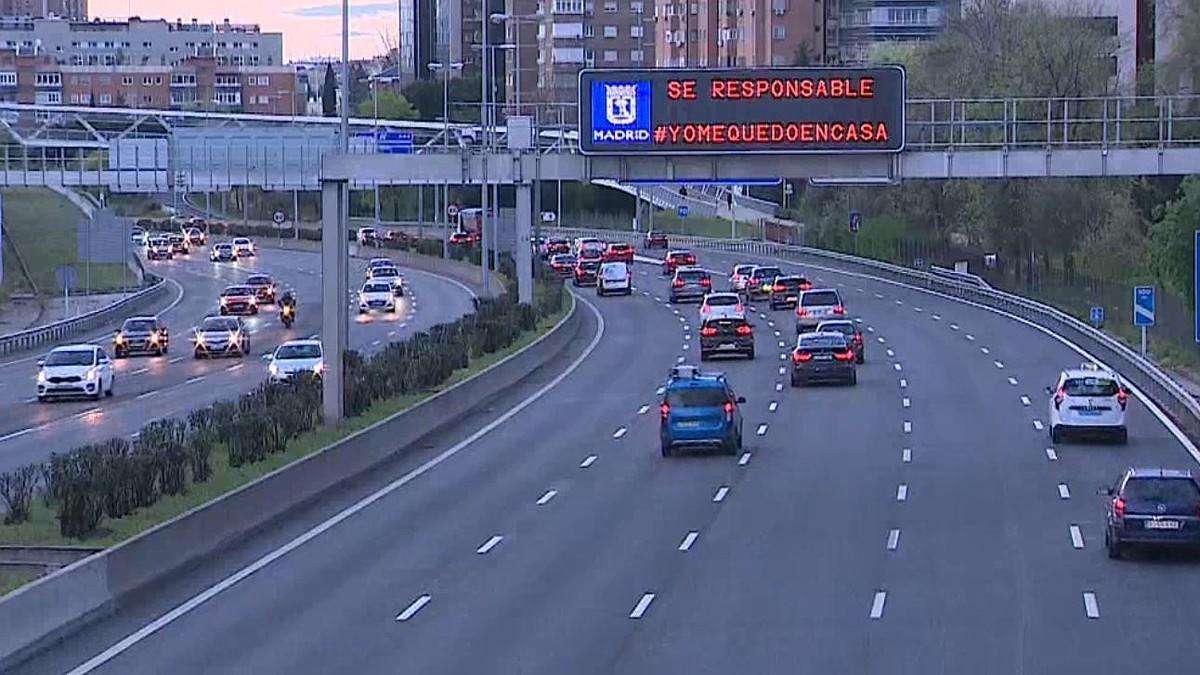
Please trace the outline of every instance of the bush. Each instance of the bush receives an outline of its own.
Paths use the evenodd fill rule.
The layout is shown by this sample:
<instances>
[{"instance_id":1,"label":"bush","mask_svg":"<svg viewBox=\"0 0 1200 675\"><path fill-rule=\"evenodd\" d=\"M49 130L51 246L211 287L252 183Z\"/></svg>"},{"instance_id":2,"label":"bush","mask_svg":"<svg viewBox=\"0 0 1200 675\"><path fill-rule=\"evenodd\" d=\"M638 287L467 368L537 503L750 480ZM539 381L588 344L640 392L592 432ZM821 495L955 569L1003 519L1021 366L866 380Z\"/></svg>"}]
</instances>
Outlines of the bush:
<instances>
[{"instance_id":1,"label":"bush","mask_svg":"<svg viewBox=\"0 0 1200 675\"><path fill-rule=\"evenodd\" d=\"M13 524L27 521L29 517L29 510L38 480L39 470L38 465L28 465L0 475L0 498L4 501L7 511L4 520L4 524Z\"/></svg>"},{"instance_id":2,"label":"bush","mask_svg":"<svg viewBox=\"0 0 1200 675\"><path fill-rule=\"evenodd\" d=\"M59 521L61 537L81 538L96 531L104 513L104 504L99 483L103 474L101 452L94 446L85 446L65 455L51 456L51 463L58 461L55 473L59 484L60 498L57 517Z\"/></svg>"},{"instance_id":3,"label":"bush","mask_svg":"<svg viewBox=\"0 0 1200 675\"><path fill-rule=\"evenodd\" d=\"M210 458L217 439L217 427L213 418L213 407L194 410L188 417L188 435L187 446L189 462L193 481L197 483L207 482L211 476L212 470Z\"/></svg>"}]
</instances>

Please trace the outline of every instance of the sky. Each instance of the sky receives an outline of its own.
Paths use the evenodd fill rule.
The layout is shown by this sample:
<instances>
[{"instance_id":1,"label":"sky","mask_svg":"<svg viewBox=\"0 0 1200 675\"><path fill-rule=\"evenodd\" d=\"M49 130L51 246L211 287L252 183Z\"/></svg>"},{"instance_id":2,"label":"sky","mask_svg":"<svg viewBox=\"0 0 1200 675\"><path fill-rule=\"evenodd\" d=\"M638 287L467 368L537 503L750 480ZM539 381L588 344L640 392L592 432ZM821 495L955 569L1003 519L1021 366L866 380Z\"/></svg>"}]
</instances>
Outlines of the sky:
<instances>
[{"instance_id":1,"label":"sky","mask_svg":"<svg viewBox=\"0 0 1200 675\"><path fill-rule=\"evenodd\" d=\"M90 16L106 19L123 19L129 16L139 16L144 19L161 18L173 21L179 17L188 23L193 17L203 22L229 18L231 22L258 24L264 32L283 32L285 59L294 60L317 56L341 56L341 0L262 0L247 2L243 0L204 0L200 2L184 2L180 0L89 0ZM351 0L350 31L351 58L365 58L384 52L384 34L394 43L398 30L398 0Z\"/></svg>"}]
</instances>

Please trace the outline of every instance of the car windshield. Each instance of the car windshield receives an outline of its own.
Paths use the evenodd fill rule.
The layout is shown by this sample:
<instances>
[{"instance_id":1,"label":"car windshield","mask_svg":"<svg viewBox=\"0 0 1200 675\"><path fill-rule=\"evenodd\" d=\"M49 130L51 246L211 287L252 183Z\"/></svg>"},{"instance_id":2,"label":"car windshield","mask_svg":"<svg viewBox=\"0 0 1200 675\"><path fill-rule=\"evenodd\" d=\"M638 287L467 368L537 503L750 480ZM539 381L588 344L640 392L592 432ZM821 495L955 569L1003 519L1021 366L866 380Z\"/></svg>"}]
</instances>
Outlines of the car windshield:
<instances>
[{"instance_id":1,"label":"car windshield","mask_svg":"<svg viewBox=\"0 0 1200 675\"><path fill-rule=\"evenodd\" d=\"M1120 386L1113 380L1108 378L1086 377L1088 378L1071 378L1066 380L1062 386L1067 396L1089 397L1105 397L1117 395Z\"/></svg>"},{"instance_id":2,"label":"car windshield","mask_svg":"<svg viewBox=\"0 0 1200 675\"><path fill-rule=\"evenodd\" d=\"M799 340L799 348L804 349L835 348L845 347L847 343L844 337L839 335L804 335Z\"/></svg>"},{"instance_id":3,"label":"car windshield","mask_svg":"<svg viewBox=\"0 0 1200 675\"><path fill-rule=\"evenodd\" d=\"M613 244L608 247L614 251L624 251L630 249L630 245L626 244L622 244L618 243L619 244Z\"/></svg>"},{"instance_id":4,"label":"car windshield","mask_svg":"<svg viewBox=\"0 0 1200 675\"><path fill-rule=\"evenodd\" d=\"M228 251L232 249L232 245L224 243L215 245L215 249L219 251Z\"/></svg>"},{"instance_id":5,"label":"car windshield","mask_svg":"<svg viewBox=\"0 0 1200 675\"><path fill-rule=\"evenodd\" d=\"M687 259L693 255L689 252L675 252L670 256L674 259Z\"/></svg>"},{"instance_id":6,"label":"car windshield","mask_svg":"<svg viewBox=\"0 0 1200 675\"><path fill-rule=\"evenodd\" d=\"M733 306L739 304L740 301L737 295L730 294L722 294L718 295L711 295L706 298L706 304L713 306Z\"/></svg>"},{"instance_id":7,"label":"car windshield","mask_svg":"<svg viewBox=\"0 0 1200 675\"><path fill-rule=\"evenodd\" d=\"M775 284L783 286L790 289L797 289L801 284L801 279L797 277L784 277L775 279Z\"/></svg>"},{"instance_id":8,"label":"car windshield","mask_svg":"<svg viewBox=\"0 0 1200 675\"><path fill-rule=\"evenodd\" d=\"M772 280L782 275L782 271L776 267L759 267L754 270L753 277L759 279L770 279Z\"/></svg>"},{"instance_id":9,"label":"car windshield","mask_svg":"<svg viewBox=\"0 0 1200 675\"><path fill-rule=\"evenodd\" d=\"M246 283L251 286L266 286L271 284L272 282L271 278L266 276L253 276L248 278Z\"/></svg>"},{"instance_id":10,"label":"car windshield","mask_svg":"<svg viewBox=\"0 0 1200 675\"><path fill-rule=\"evenodd\" d=\"M600 263L596 261L584 261L579 264L579 268L584 271L594 272L599 269Z\"/></svg>"},{"instance_id":11,"label":"car windshield","mask_svg":"<svg viewBox=\"0 0 1200 675\"><path fill-rule=\"evenodd\" d=\"M1126 500L1136 502L1149 502L1166 505L1170 507L1190 509L1200 502L1200 490L1193 480L1185 478L1168 478L1134 477L1127 481L1122 495Z\"/></svg>"},{"instance_id":12,"label":"car windshield","mask_svg":"<svg viewBox=\"0 0 1200 675\"><path fill-rule=\"evenodd\" d=\"M552 264L556 264L560 265L567 264L574 264L574 258L570 256L561 255L552 258Z\"/></svg>"},{"instance_id":13,"label":"car windshield","mask_svg":"<svg viewBox=\"0 0 1200 675\"><path fill-rule=\"evenodd\" d=\"M698 281L708 277L707 273L701 270L683 270L677 273L677 278L687 281Z\"/></svg>"},{"instance_id":14,"label":"car windshield","mask_svg":"<svg viewBox=\"0 0 1200 675\"><path fill-rule=\"evenodd\" d=\"M200 329L203 332L218 332L225 331L232 332L238 330L238 325L236 319L217 317L211 317L205 319L202 323Z\"/></svg>"},{"instance_id":15,"label":"car windshield","mask_svg":"<svg viewBox=\"0 0 1200 675\"><path fill-rule=\"evenodd\" d=\"M851 322L831 322L818 325L818 332L839 332L844 335L851 336L855 334L856 330L854 326Z\"/></svg>"},{"instance_id":16,"label":"car windshield","mask_svg":"<svg viewBox=\"0 0 1200 675\"><path fill-rule=\"evenodd\" d=\"M238 245L249 245L250 241L248 239L241 238L233 240L233 244Z\"/></svg>"},{"instance_id":17,"label":"car windshield","mask_svg":"<svg viewBox=\"0 0 1200 675\"><path fill-rule=\"evenodd\" d=\"M393 267L376 267L372 272L372 277L394 277L399 276L399 272L397 268Z\"/></svg>"},{"instance_id":18,"label":"car windshield","mask_svg":"<svg viewBox=\"0 0 1200 675\"><path fill-rule=\"evenodd\" d=\"M391 293L391 288L390 284L382 283L371 283L364 285L363 292L370 293Z\"/></svg>"},{"instance_id":19,"label":"car windshield","mask_svg":"<svg viewBox=\"0 0 1200 675\"><path fill-rule=\"evenodd\" d=\"M832 306L839 305L840 301L837 292L829 289L825 291L816 291L804 293L802 300L802 305L806 307L819 306Z\"/></svg>"},{"instance_id":20,"label":"car windshield","mask_svg":"<svg viewBox=\"0 0 1200 675\"><path fill-rule=\"evenodd\" d=\"M156 330L156 321L148 319L131 319L124 322L122 331L129 332L151 332Z\"/></svg>"},{"instance_id":21,"label":"car windshield","mask_svg":"<svg viewBox=\"0 0 1200 675\"><path fill-rule=\"evenodd\" d=\"M222 291L222 296L226 297L243 296L252 294L252 289L245 286L239 286L237 287L230 287Z\"/></svg>"},{"instance_id":22,"label":"car windshield","mask_svg":"<svg viewBox=\"0 0 1200 675\"><path fill-rule=\"evenodd\" d=\"M275 359L281 360L292 359L313 359L321 357L321 347L316 344L286 344L280 346L276 352Z\"/></svg>"},{"instance_id":23,"label":"car windshield","mask_svg":"<svg viewBox=\"0 0 1200 675\"><path fill-rule=\"evenodd\" d=\"M728 400L724 388L716 387L681 387L669 389L666 396L666 401L669 406L685 408L694 407L717 407L722 405Z\"/></svg>"},{"instance_id":24,"label":"car windshield","mask_svg":"<svg viewBox=\"0 0 1200 675\"><path fill-rule=\"evenodd\" d=\"M628 273L624 264L610 264L603 267L603 272L606 277L615 278L624 276Z\"/></svg>"},{"instance_id":25,"label":"car windshield","mask_svg":"<svg viewBox=\"0 0 1200 675\"><path fill-rule=\"evenodd\" d=\"M752 265L739 265L734 268L733 273L737 275L744 275L748 274L753 270L754 266Z\"/></svg>"},{"instance_id":26,"label":"car windshield","mask_svg":"<svg viewBox=\"0 0 1200 675\"><path fill-rule=\"evenodd\" d=\"M95 364L95 352L92 350L60 350L52 351L47 357L45 361L45 365L50 366L89 366Z\"/></svg>"}]
</instances>

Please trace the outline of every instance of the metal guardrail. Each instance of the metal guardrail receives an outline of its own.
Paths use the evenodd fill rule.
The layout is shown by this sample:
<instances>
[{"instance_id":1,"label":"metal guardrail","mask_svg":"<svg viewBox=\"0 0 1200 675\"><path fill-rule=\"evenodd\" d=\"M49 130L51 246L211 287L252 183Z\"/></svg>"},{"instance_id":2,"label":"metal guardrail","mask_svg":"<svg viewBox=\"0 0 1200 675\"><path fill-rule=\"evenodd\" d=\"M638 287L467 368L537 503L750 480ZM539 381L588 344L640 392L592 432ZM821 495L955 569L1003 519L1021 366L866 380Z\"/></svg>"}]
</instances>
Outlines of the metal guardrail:
<instances>
[{"instance_id":1,"label":"metal guardrail","mask_svg":"<svg viewBox=\"0 0 1200 675\"><path fill-rule=\"evenodd\" d=\"M0 336L0 356L29 350L110 324L116 319L128 313L136 311L156 301L166 290L166 279L156 278L151 285L108 306L68 319L43 326Z\"/></svg>"},{"instance_id":2,"label":"metal guardrail","mask_svg":"<svg viewBox=\"0 0 1200 675\"><path fill-rule=\"evenodd\" d=\"M1006 312L1061 335L1120 372L1125 379L1158 404L1195 444L1200 438L1200 404L1178 383L1154 363L1111 336L1053 307L1019 296L887 263L824 250L752 240L725 240L702 237L671 235L673 245L781 259L801 264L822 265L834 263L842 270L916 286ZM636 246L640 243L641 233L603 230L561 228L561 232L575 236L592 236L625 241Z\"/></svg>"},{"instance_id":3,"label":"metal guardrail","mask_svg":"<svg viewBox=\"0 0 1200 675\"><path fill-rule=\"evenodd\" d=\"M945 279L954 280L984 288L993 288L986 280L979 276L971 273L959 272L955 270L936 266L930 266L930 274Z\"/></svg>"}]
</instances>

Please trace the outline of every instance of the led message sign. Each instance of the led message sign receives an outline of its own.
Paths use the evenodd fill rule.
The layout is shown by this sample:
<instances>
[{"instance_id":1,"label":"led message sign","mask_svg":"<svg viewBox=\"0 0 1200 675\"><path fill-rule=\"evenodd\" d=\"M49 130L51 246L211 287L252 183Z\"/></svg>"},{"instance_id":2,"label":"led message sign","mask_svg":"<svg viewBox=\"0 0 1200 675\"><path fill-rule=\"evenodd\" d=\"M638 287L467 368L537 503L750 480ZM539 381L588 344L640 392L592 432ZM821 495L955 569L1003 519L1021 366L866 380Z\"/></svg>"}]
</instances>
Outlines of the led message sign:
<instances>
[{"instance_id":1,"label":"led message sign","mask_svg":"<svg viewBox=\"0 0 1200 675\"><path fill-rule=\"evenodd\" d=\"M898 66L857 68L675 69L591 69L580 72L579 143L583 154L696 154L761 153L791 154L894 153L904 148L905 72Z\"/></svg>"}]
</instances>

